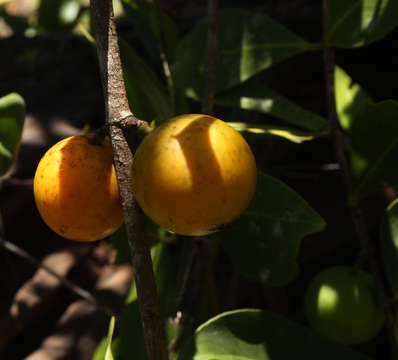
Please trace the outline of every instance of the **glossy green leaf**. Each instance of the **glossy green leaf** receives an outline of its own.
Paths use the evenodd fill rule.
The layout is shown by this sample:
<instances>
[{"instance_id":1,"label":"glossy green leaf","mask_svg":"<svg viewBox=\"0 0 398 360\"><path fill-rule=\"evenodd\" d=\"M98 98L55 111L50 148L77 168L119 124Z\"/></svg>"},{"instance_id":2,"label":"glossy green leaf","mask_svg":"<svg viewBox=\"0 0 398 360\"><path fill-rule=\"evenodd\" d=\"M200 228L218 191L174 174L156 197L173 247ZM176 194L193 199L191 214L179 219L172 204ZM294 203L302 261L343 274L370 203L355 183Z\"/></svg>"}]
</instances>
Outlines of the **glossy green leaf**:
<instances>
[{"instance_id":1,"label":"glossy green leaf","mask_svg":"<svg viewBox=\"0 0 398 360\"><path fill-rule=\"evenodd\" d=\"M120 38L119 42L128 99L133 112L138 117L150 122L155 119L161 122L173 117L173 109L167 92L163 84L157 76L147 64L141 59L127 42Z\"/></svg>"},{"instance_id":2,"label":"glossy green leaf","mask_svg":"<svg viewBox=\"0 0 398 360\"><path fill-rule=\"evenodd\" d=\"M242 309L223 313L211 319L199 327L190 341L182 350L179 360L282 360L290 359L325 360L369 360L369 358L345 346L327 340L308 328L291 321L281 316L270 312L251 309Z\"/></svg>"},{"instance_id":3,"label":"glossy green leaf","mask_svg":"<svg viewBox=\"0 0 398 360\"><path fill-rule=\"evenodd\" d=\"M315 132L327 132L329 128L329 122L323 117L310 111L306 110L285 98L273 90L255 82L250 80L230 90L221 93L216 96L215 102L220 105L238 107L247 110L256 111L272 115L281 120L292 125Z\"/></svg>"},{"instance_id":4,"label":"glossy green leaf","mask_svg":"<svg viewBox=\"0 0 398 360\"><path fill-rule=\"evenodd\" d=\"M349 75L340 67L336 66L334 75L335 85L335 95L337 112L339 121L342 128L347 131L350 131L354 119L366 105L372 104L373 100L367 94L360 86L359 84L353 82Z\"/></svg>"},{"instance_id":5,"label":"glossy green leaf","mask_svg":"<svg viewBox=\"0 0 398 360\"><path fill-rule=\"evenodd\" d=\"M389 282L390 288L394 297L398 296L398 200L395 200L390 204L385 213L381 227L381 253L386 276Z\"/></svg>"},{"instance_id":6,"label":"glossy green leaf","mask_svg":"<svg viewBox=\"0 0 398 360\"><path fill-rule=\"evenodd\" d=\"M301 143L306 141L313 140L318 134L312 134L308 132L302 131L292 128L270 125L253 124L240 122L228 122L229 125L239 132L250 135L263 136L275 136L280 137L295 143Z\"/></svg>"},{"instance_id":7,"label":"glossy green leaf","mask_svg":"<svg viewBox=\"0 0 398 360\"><path fill-rule=\"evenodd\" d=\"M249 207L232 226L219 234L223 239L223 246L231 258L233 263L241 273L251 279L275 286L281 286L285 285L294 279L298 273L297 257L301 240L306 235L323 230L326 224L320 215L310 207L302 197L289 187L273 177L260 173L258 179L257 190Z\"/></svg>"},{"instance_id":8,"label":"glossy green leaf","mask_svg":"<svg viewBox=\"0 0 398 360\"><path fill-rule=\"evenodd\" d=\"M228 89L248 79L263 70L273 65L308 49L308 43L269 17L259 12L252 12L242 9L223 9L218 13L219 53L219 64L217 74L217 91ZM188 96L200 98L203 91L204 71L207 37L207 18L197 24L193 29L179 44L177 48L176 60L172 67L173 76L176 86Z\"/></svg>"},{"instance_id":9,"label":"glossy green leaf","mask_svg":"<svg viewBox=\"0 0 398 360\"><path fill-rule=\"evenodd\" d=\"M24 121L25 115L25 103L23 98L14 92L0 98L0 177L8 171L16 157L19 149Z\"/></svg>"},{"instance_id":10,"label":"glossy green leaf","mask_svg":"<svg viewBox=\"0 0 398 360\"><path fill-rule=\"evenodd\" d=\"M398 24L398 18L396 15L398 11L398 2L395 0L334 0L329 2L328 21L329 25L326 39L329 44L341 47L357 47L367 45L382 38L395 28Z\"/></svg>"},{"instance_id":11,"label":"glossy green leaf","mask_svg":"<svg viewBox=\"0 0 398 360\"><path fill-rule=\"evenodd\" d=\"M357 171L358 180L353 189L350 196L350 202L355 203L363 196L376 187L386 182L392 185L398 184L398 169L397 165L398 151L398 102L392 100L388 100L372 105L366 106L356 118L352 126L352 147L355 154L361 163L361 167Z\"/></svg>"}]
</instances>

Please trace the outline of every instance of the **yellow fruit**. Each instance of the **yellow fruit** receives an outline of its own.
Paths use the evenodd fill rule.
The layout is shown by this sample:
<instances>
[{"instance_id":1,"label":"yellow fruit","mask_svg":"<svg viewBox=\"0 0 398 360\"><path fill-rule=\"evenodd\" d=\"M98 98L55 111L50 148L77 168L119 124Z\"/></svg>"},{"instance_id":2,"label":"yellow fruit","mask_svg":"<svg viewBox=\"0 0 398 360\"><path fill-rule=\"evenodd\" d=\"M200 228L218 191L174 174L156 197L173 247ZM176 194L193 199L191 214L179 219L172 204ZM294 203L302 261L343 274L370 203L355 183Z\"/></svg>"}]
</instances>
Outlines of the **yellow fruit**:
<instances>
[{"instance_id":1,"label":"yellow fruit","mask_svg":"<svg viewBox=\"0 0 398 360\"><path fill-rule=\"evenodd\" d=\"M103 238L111 234L119 228L123 221L123 216L116 176L112 160L112 151L109 140L103 140L101 144L95 145L89 142L89 136L73 136L62 140L49 149L42 158L37 168L34 180L34 195L37 207L43 219L53 231L66 238L78 241L91 241Z\"/></svg>"},{"instance_id":2,"label":"yellow fruit","mask_svg":"<svg viewBox=\"0 0 398 360\"><path fill-rule=\"evenodd\" d=\"M189 114L176 117L163 124L145 137L136 152L132 170L132 183L135 196L146 215L159 225L177 234L198 236L215 232L238 217L247 207L255 191L257 175L255 159L248 145L242 136L225 122L210 116L195 114Z\"/></svg>"}]
</instances>

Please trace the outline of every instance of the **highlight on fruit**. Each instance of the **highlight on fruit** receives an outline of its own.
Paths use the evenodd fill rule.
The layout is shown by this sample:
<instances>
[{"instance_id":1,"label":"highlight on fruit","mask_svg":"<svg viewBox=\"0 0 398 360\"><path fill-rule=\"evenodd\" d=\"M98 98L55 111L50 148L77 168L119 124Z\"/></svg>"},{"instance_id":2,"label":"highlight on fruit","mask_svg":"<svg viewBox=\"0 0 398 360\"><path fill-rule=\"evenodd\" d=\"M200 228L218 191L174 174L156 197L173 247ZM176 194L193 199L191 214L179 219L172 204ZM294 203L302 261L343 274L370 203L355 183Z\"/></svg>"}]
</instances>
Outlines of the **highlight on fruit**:
<instances>
[{"instance_id":1,"label":"highlight on fruit","mask_svg":"<svg viewBox=\"0 0 398 360\"><path fill-rule=\"evenodd\" d=\"M335 266L321 271L310 283L305 295L305 311L309 324L315 329L328 338L340 343L347 344L358 344L367 342L374 338L380 331L384 323L384 312L378 298L376 289L373 278L370 274L364 271L346 266Z\"/></svg>"},{"instance_id":2,"label":"highlight on fruit","mask_svg":"<svg viewBox=\"0 0 398 360\"><path fill-rule=\"evenodd\" d=\"M78 241L89 241L98 240L110 235L118 229L123 222L123 214L119 194L119 190L113 163L112 149L107 137L97 144L91 135L85 136L78 135L69 137L60 141L49 149L41 159L37 168L34 179L34 197L39 212L45 223L55 232L65 238Z\"/></svg>"},{"instance_id":3,"label":"highlight on fruit","mask_svg":"<svg viewBox=\"0 0 398 360\"><path fill-rule=\"evenodd\" d=\"M184 235L198 236L208 234L219 230L237 218L248 206L256 189L257 173L255 159L249 146L243 137L225 122L210 116L199 114L186 114L171 119L154 130L143 139L136 152L132 169L132 186L137 201L147 216L160 226L172 232Z\"/></svg>"}]
</instances>

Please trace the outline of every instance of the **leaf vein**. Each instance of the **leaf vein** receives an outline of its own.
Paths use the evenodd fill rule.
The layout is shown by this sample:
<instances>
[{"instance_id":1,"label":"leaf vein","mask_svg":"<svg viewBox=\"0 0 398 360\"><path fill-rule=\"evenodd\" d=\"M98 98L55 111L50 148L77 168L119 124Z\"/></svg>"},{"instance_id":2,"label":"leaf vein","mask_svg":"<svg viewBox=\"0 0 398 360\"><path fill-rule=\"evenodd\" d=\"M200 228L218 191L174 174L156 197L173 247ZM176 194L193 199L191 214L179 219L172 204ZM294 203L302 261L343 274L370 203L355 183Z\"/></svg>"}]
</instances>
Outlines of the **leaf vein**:
<instances>
[{"instance_id":1,"label":"leaf vein","mask_svg":"<svg viewBox=\"0 0 398 360\"><path fill-rule=\"evenodd\" d=\"M340 18L331 28L329 32L328 30L327 39L329 40L333 35L338 27L346 18L348 16L354 11L355 7L357 7L360 3L363 0L356 0L351 7L350 6L347 10Z\"/></svg>"}]
</instances>

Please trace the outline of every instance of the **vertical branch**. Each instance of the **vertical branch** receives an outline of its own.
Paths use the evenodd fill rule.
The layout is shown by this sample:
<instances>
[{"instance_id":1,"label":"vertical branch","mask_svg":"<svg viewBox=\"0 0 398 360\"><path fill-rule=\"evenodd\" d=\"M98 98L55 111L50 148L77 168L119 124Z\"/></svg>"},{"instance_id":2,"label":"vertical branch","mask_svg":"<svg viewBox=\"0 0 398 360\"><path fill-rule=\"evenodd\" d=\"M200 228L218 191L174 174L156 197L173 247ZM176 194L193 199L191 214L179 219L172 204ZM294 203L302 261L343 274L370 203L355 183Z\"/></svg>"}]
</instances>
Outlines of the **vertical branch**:
<instances>
[{"instance_id":1,"label":"vertical branch","mask_svg":"<svg viewBox=\"0 0 398 360\"><path fill-rule=\"evenodd\" d=\"M323 0L324 50L324 59L328 113L328 119L331 126L337 160L338 160L343 183L347 191L351 185L351 174L346 155L342 132L338 120L335 98L334 70L335 66L335 52L334 48L328 45L327 37L328 29L328 22L329 0ZM387 299L388 292L384 282L384 278L378 263L375 249L370 238L365 219L361 208L356 204L350 207L350 211L356 235L359 240L363 254L368 262L376 284L381 299ZM398 353L398 347L394 333L394 314L389 302L383 306L385 311L387 329L393 358Z\"/></svg>"},{"instance_id":2,"label":"vertical branch","mask_svg":"<svg viewBox=\"0 0 398 360\"><path fill-rule=\"evenodd\" d=\"M217 16L218 0L208 0L208 29L205 70L205 81L203 98L202 105L202 113L211 115L213 114L216 86L216 79L218 64L219 55L218 44L218 25Z\"/></svg>"},{"instance_id":3,"label":"vertical branch","mask_svg":"<svg viewBox=\"0 0 398 360\"><path fill-rule=\"evenodd\" d=\"M130 147L134 148L135 144L130 144L131 134L127 134L128 128L135 132L144 122L135 118L128 105L121 64L116 27L114 20L112 0L91 0L90 4L93 24L96 39L98 56L105 101L106 119L114 154L114 161L119 187L128 239L131 251L131 257L141 316L147 353L149 360L167 360L167 353L163 322L159 307L153 270L149 247L145 234L143 215L133 196L131 186L131 169L133 157Z\"/></svg>"}]
</instances>

